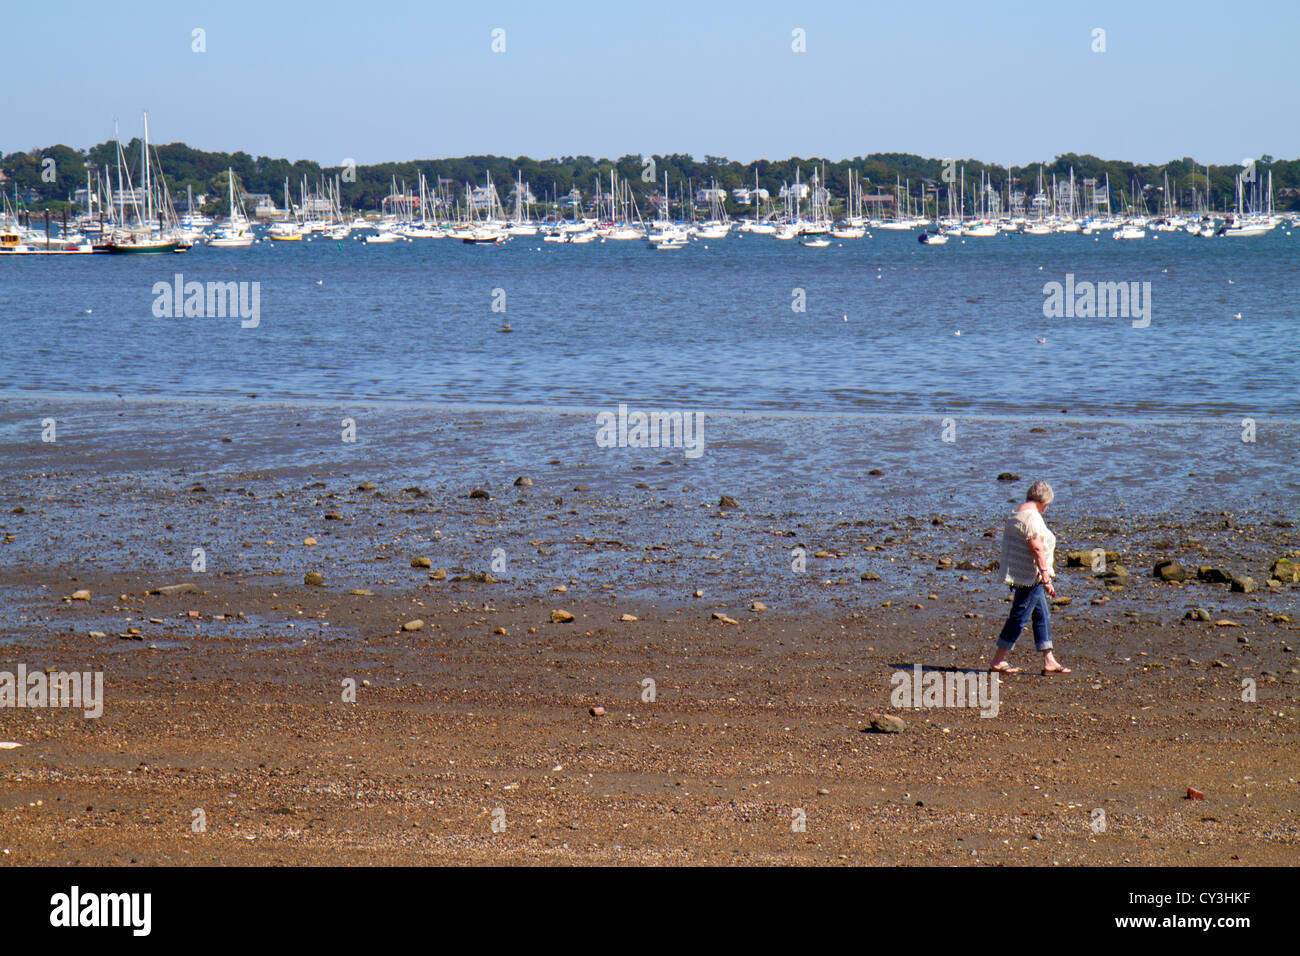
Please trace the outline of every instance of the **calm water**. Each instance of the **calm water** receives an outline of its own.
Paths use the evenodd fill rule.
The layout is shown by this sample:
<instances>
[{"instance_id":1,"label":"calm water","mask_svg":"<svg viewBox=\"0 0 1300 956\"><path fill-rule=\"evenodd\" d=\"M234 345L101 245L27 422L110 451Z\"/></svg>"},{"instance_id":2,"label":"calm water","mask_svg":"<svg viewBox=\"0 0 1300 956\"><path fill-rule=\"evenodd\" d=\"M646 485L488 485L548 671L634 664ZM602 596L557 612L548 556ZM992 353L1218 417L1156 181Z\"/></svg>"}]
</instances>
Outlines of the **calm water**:
<instances>
[{"instance_id":1,"label":"calm water","mask_svg":"<svg viewBox=\"0 0 1300 956\"><path fill-rule=\"evenodd\" d=\"M877 232L875 238L810 249L765 237L733 237L666 253L634 241L570 246L520 238L497 248L441 240L380 245L326 240L226 250L201 247L180 256L26 257L0 262L0 311L5 331L0 396L69 393L127 397L288 400L604 408L625 401L675 408L777 412L1001 415L1120 419L1215 418L1297 419L1300 238L1281 228L1262 238L1206 240L1171 232L1132 242L1072 235L953 240L945 247L923 247L912 234ZM1079 280L1151 282L1152 322L1136 329L1127 318L1045 318L1043 285L1071 273ZM152 286L179 273L188 280L260 282L260 326L246 329L231 318L156 318ZM492 310L496 289L504 290L504 314ZM807 311L791 310L802 289ZM497 333L507 319L514 333Z\"/></svg>"}]
</instances>

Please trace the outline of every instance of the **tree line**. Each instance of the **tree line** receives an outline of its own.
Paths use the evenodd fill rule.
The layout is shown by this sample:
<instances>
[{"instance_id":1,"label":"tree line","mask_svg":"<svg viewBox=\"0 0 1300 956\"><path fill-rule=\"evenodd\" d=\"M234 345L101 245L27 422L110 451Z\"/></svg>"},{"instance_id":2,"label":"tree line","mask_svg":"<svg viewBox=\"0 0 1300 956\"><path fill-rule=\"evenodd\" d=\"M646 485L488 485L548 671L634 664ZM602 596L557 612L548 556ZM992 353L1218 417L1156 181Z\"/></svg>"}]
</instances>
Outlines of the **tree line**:
<instances>
[{"instance_id":1,"label":"tree line","mask_svg":"<svg viewBox=\"0 0 1300 956\"><path fill-rule=\"evenodd\" d=\"M598 189L608 191L611 170L628 183L643 212L651 195L661 192L666 172L673 197L714 184L727 190L757 185L776 197L783 183L808 182L816 174L840 201L846 197L852 172L866 192L893 195L896 182L910 183L912 196L919 196L923 188L946 190L947 183L963 168L968 196L984 174L998 191L1006 189L1008 169L971 158L939 159L904 153L878 153L837 160L813 156L742 163L717 156L694 157L686 154L628 155L615 159L572 156L544 159L484 155L345 166L323 166L313 161L198 150L179 142L155 147L168 185L174 195L184 195L188 187L209 199L203 211L224 213L228 167L246 193L269 194L281 206L286 177L296 202L303 177L312 191L321 179L339 178L342 205L355 210L378 209L395 181L413 191L422 172L432 186L440 179L462 190L465 184L483 185L489 172L504 200L515 178L522 177L540 203L564 199L575 189L588 198ZM1041 171L1044 183L1067 178L1109 180L1117 208L1136 183L1152 212L1157 212L1166 176L1178 202L1187 206L1193 195L1205 196L1207 167L1187 157L1160 164L1137 164L1069 152L1046 162L1011 168L1010 175L1016 186L1032 197ZM9 180L3 186L12 201L16 189L24 206L33 210L68 207L77 189L85 187L87 165L116 177L116 143L110 140L85 151L61 145L0 156L0 168ZM1300 210L1300 160L1276 160L1267 155L1259 157L1248 174L1263 184L1272 171L1275 209ZM1244 171L1242 165L1210 166L1209 189L1213 209L1235 206L1235 177ZM123 148L132 166L138 166L140 143L134 139ZM733 214L748 208L727 200ZM138 169L131 172L138 186Z\"/></svg>"}]
</instances>

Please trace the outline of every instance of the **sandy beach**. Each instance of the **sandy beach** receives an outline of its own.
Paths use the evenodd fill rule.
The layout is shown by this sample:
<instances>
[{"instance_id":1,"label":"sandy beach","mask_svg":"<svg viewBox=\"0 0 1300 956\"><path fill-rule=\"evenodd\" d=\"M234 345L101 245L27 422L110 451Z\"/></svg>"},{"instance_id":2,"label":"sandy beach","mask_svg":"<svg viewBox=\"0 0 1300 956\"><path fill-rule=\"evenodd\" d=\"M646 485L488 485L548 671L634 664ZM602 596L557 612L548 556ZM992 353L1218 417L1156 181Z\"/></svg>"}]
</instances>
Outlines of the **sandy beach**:
<instances>
[{"instance_id":1,"label":"sandy beach","mask_svg":"<svg viewBox=\"0 0 1300 956\"><path fill-rule=\"evenodd\" d=\"M204 437L139 423L130 442L32 444L10 403L5 428L6 475L0 481L0 669L103 671L103 715L92 720L71 709L0 708L0 774L0 846L5 864L217 864L560 863L1278 865L1296 860L1297 584L1267 583L1275 561L1300 549L1295 523L1278 513L1109 514L1065 497L1047 519L1060 539L1053 633L1069 677L1040 677L1028 634L1014 652L1025 673L1001 680L996 717L970 707L892 708L891 674L980 671L1008 608L997 561L996 515L1028 482L972 477L993 504L942 507L890 490L862 507L763 490L741 470L688 474L680 456L620 457L605 465L495 456L500 434L467 415L428 423L480 450L451 466L431 458L420 482L372 451L343 450L256 470L213 463L223 446L268 442L265 420L232 416ZM1066 552L1099 547L1128 572L1123 584L1067 562ZM1196 574L1203 566L1254 579L1245 592ZM1151 569L1164 558L1187 567L1187 581L1163 581ZM902 718L900 733L871 731L880 715Z\"/></svg>"}]
</instances>

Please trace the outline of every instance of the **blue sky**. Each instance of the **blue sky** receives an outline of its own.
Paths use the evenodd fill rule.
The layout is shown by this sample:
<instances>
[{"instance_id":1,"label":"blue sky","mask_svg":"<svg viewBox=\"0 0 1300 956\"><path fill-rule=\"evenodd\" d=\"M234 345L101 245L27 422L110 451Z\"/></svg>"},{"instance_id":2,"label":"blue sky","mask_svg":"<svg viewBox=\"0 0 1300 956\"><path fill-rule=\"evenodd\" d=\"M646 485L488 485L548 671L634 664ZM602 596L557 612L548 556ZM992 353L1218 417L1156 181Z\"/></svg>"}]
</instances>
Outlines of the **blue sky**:
<instances>
[{"instance_id":1,"label":"blue sky","mask_svg":"<svg viewBox=\"0 0 1300 956\"><path fill-rule=\"evenodd\" d=\"M0 103L0 152L64 143L81 148L110 138L117 117L125 137L136 134L146 107L156 140L331 164L480 154L613 156L673 152L751 159L819 155L838 159L880 151L981 159L1020 166L1072 151L1145 163L1186 156L1225 165L1266 153L1278 158L1300 157L1300 123L1296 122L1300 2L1280 0L1235 5L1201 2L834 2L755 0L731 3L645 2L310 2L122 2L45 0L4 5L3 33L10 56L64 42L62 56L14 61ZM192 52L194 28L205 30L206 52ZM1105 52L1092 52L1095 28L1105 29ZM804 30L806 53L791 50L795 29ZM504 29L505 53L491 51L496 28Z\"/></svg>"}]
</instances>

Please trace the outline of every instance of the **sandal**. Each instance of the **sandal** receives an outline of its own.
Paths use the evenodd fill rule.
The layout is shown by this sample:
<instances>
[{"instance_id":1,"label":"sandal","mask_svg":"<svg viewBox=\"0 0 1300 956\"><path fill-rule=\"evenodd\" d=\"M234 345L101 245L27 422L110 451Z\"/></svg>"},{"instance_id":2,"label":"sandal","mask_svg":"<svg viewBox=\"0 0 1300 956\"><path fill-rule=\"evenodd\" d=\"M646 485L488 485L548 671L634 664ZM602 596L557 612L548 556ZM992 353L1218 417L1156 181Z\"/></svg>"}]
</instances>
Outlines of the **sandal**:
<instances>
[{"instance_id":1,"label":"sandal","mask_svg":"<svg viewBox=\"0 0 1300 956\"><path fill-rule=\"evenodd\" d=\"M1017 674L1021 672L1021 668L1013 666L1005 662L1001 665L991 666L988 669L990 673Z\"/></svg>"},{"instance_id":2,"label":"sandal","mask_svg":"<svg viewBox=\"0 0 1300 956\"><path fill-rule=\"evenodd\" d=\"M1046 676L1053 674L1063 674L1063 675L1072 673L1072 669L1067 667L1058 665L1056 668L1044 668L1041 675Z\"/></svg>"}]
</instances>

